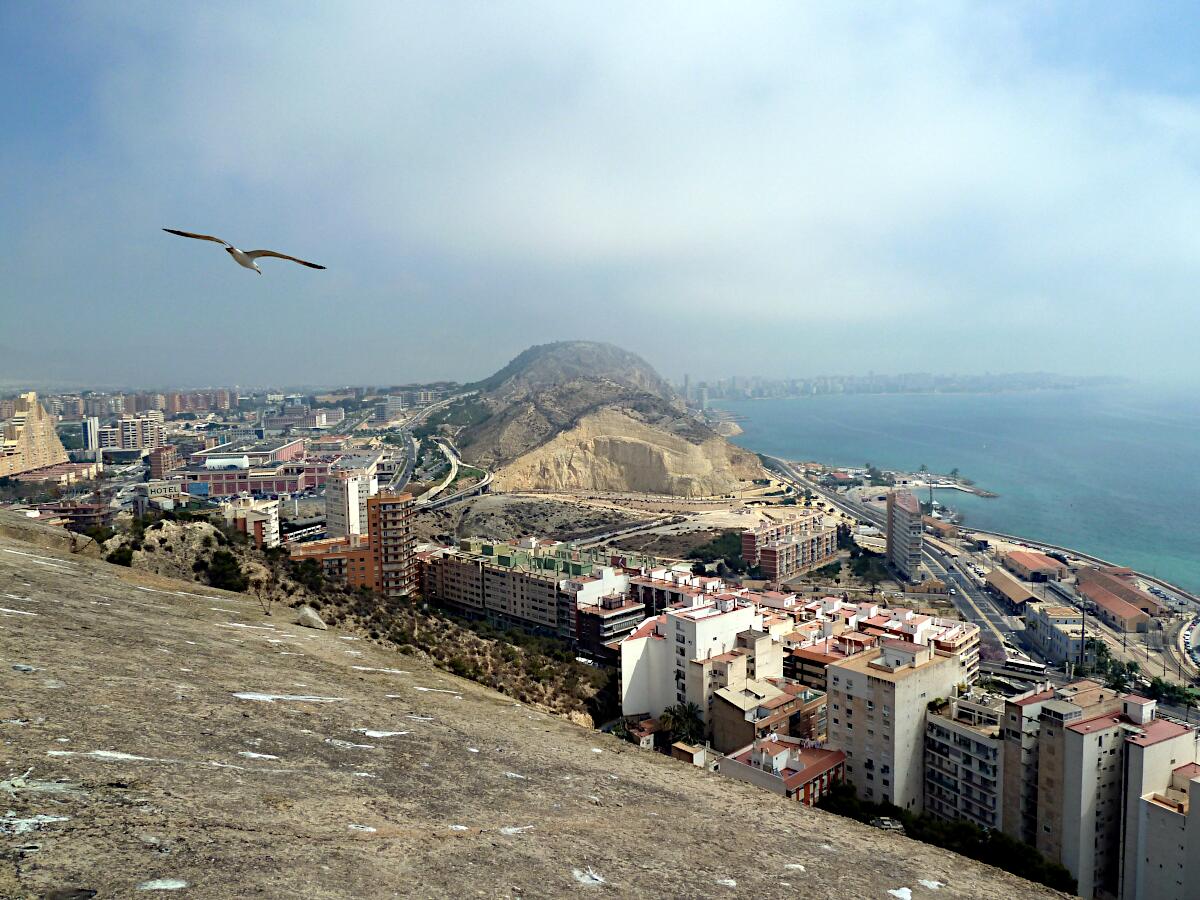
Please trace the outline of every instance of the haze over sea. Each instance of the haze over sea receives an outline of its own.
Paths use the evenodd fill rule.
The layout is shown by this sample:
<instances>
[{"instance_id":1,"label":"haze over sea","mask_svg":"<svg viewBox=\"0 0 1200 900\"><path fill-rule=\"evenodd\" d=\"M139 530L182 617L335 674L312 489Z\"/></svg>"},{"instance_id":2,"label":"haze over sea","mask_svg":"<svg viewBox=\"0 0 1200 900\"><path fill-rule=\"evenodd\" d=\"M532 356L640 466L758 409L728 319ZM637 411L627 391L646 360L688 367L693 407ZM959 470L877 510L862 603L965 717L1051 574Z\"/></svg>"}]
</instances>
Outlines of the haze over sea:
<instances>
[{"instance_id":1,"label":"haze over sea","mask_svg":"<svg viewBox=\"0 0 1200 900\"><path fill-rule=\"evenodd\" d=\"M1200 400L1195 392L1176 388L1152 389L1142 385L1117 385L1073 390L988 394L828 395L782 400L721 401L715 405L736 415L744 432L733 440L749 449L790 459L915 471L923 464L940 473L954 469L1000 497L987 499L945 490L936 498L964 514L966 526L1009 533L1077 549L1161 577L1195 593L1200 589Z\"/></svg>"}]
</instances>

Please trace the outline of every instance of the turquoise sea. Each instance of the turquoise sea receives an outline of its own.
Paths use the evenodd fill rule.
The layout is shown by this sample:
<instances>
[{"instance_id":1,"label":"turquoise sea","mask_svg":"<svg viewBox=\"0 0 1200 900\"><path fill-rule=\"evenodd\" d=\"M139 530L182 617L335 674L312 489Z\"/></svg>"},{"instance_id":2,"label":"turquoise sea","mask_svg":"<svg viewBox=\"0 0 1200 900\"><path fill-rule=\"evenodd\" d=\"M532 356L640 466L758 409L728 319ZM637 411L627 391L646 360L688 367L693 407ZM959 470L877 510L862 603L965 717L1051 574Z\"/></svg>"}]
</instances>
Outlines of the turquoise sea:
<instances>
[{"instance_id":1,"label":"turquoise sea","mask_svg":"<svg viewBox=\"0 0 1200 900\"><path fill-rule=\"evenodd\" d=\"M733 440L749 449L791 459L916 471L922 463L938 473L958 468L962 475L1001 496L988 499L944 490L937 499L963 513L968 526L1022 535L1073 548L1162 577L1194 592L1200 592L1200 399L1195 392L1122 385L1068 390L987 394L830 395L782 400L723 401L713 404L737 416L744 433Z\"/></svg>"}]
</instances>

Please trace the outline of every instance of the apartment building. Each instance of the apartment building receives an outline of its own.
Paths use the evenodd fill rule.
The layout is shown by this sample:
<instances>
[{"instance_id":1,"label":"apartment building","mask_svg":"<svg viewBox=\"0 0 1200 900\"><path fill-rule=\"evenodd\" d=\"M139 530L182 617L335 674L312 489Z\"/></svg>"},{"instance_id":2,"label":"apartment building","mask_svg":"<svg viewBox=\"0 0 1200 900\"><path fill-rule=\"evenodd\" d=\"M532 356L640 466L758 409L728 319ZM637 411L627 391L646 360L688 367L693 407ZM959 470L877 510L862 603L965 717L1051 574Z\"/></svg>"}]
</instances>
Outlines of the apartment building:
<instances>
[{"instance_id":1,"label":"apartment building","mask_svg":"<svg viewBox=\"0 0 1200 900\"><path fill-rule=\"evenodd\" d=\"M1083 897L1120 897L1126 874L1131 884L1180 874L1178 869L1158 868L1160 851L1172 857L1175 848L1151 846L1139 828L1162 824L1141 803L1143 797L1169 785L1175 769L1197 762L1195 729L1156 716L1156 702L1132 695L1118 693L1086 679L1060 688L1035 691L1005 702L1004 735L1004 830L1066 867L1077 880L1077 893Z\"/></svg>"},{"instance_id":2,"label":"apartment building","mask_svg":"<svg viewBox=\"0 0 1200 900\"><path fill-rule=\"evenodd\" d=\"M331 582L343 584L352 589L364 589L378 592L381 586L369 539L366 535L350 535L345 537L321 539L288 544L289 556L294 562L303 563L309 559L318 566L323 576Z\"/></svg>"},{"instance_id":3,"label":"apartment building","mask_svg":"<svg viewBox=\"0 0 1200 900\"><path fill-rule=\"evenodd\" d=\"M379 492L379 483L377 471L382 452L373 456L342 457L331 466L326 486L325 503L327 534L331 537L340 537L352 534L365 534L367 529L367 500Z\"/></svg>"},{"instance_id":4,"label":"apartment building","mask_svg":"<svg viewBox=\"0 0 1200 900\"><path fill-rule=\"evenodd\" d=\"M11 404L11 415L0 424L0 476L9 476L68 462L68 455L57 434L53 417L41 405L35 392L28 392L17 397Z\"/></svg>"},{"instance_id":5,"label":"apartment building","mask_svg":"<svg viewBox=\"0 0 1200 900\"><path fill-rule=\"evenodd\" d=\"M920 580L921 574L923 539L922 515L919 502L911 491L902 489L888 492L887 499L886 549L888 561L904 579L915 582Z\"/></svg>"},{"instance_id":6,"label":"apartment building","mask_svg":"<svg viewBox=\"0 0 1200 900\"><path fill-rule=\"evenodd\" d=\"M89 452L94 460L100 460L100 420L96 417L82 417L81 422L81 434L83 449Z\"/></svg>"},{"instance_id":7,"label":"apartment building","mask_svg":"<svg viewBox=\"0 0 1200 900\"><path fill-rule=\"evenodd\" d=\"M619 642L636 630L645 618L644 604L630 599L625 591L616 590L591 602L577 602L575 637L577 653L601 664L616 667L619 663Z\"/></svg>"},{"instance_id":8,"label":"apartment building","mask_svg":"<svg viewBox=\"0 0 1200 900\"><path fill-rule=\"evenodd\" d=\"M898 639L929 646L939 655L955 657L960 670L960 681L968 686L978 679L980 632L979 626L958 620L929 616L905 609L893 609L870 603L853 603L835 598L825 598L801 604L794 614L801 620L791 632L782 636L785 652L785 675L804 684L824 690L826 686L826 666L878 647L882 640Z\"/></svg>"},{"instance_id":9,"label":"apartment building","mask_svg":"<svg viewBox=\"0 0 1200 900\"><path fill-rule=\"evenodd\" d=\"M893 638L929 647L938 655L953 658L959 670L959 682L968 686L974 684L978 678L979 666L980 627L964 621L926 615L906 609L885 609L864 604L860 606L860 613L854 620L856 628L864 634L878 636L882 639Z\"/></svg>"},{"instance_id":10,"label":"apartment building","mask_svg":"<svg viewBox=\"0 0 1200 900\"><path fill-rule=\"evenodd\" d=\"M350 535L289 545L289 556L297 561L311 560L318 564L326 576L349 586L367 588L387 598L397 598L411 595L417 588L417 568L413 527L413 497L409 494L382 493L368 499L368 529L366 535Z\"/></svg>"},{"instance_id":11,"label":"apartment building","mask_svg":"<svg viewBox=\"0 0 1200 900\"><path fill-rule=\"evenodd\" d=\"M1041 686L1023 694L1006 700L1003 724L1004 751L1003 768L1005 773L1002 827L1007 834L1030 845L1037 845L1039 832L1038 813L1040 795L1039 782L1041 764L1043 708L1047 703L1058 702L1067 703L1085 712L1115 711L1120 704L1117 693L1089 680L1082 680L1056 689L1049 686Z\"/></svg>"},{"instance_id":12,"label":"apartment building","mask_svg":"<svg viewBox=\"0 0 1200 900\"><path fill-rule=\"evenodd\" d=\"M947 699L941 704L928 710L925 731L925 812L948 821L966 820L986 829L1001 829L1003 813L1003 743L1000 724L1004 711L1003 697L982 691L974 691L961 696Z\"/></svg>"},{"instance_id":13,"label":"apartment building","mask_svg":"<svg viewBox=\"0 0 1200 900\"><path fill-rule=\"evenodd\" d=\"M960 662L955 656L936 654L932 646L886 638L878 649L827 666L829 718L828 745L846 752L846 777L863 799L872 802L887 802L915 813L923 811L925 759L925 715L930 701L951 697L962 678Z\"/></svg>"},{"instance_id":14,"label":"apartment building","mask_svg":"<svg viewBox=\"0 0 1200 900\"><path fill-rule=\"evenodd\" d=\"M379 583L379 593L388 598L404 597L415 593L418 588L415 554L415 536L413 525L414 502L411 494L380 493L368 499L368 534Z\"/></svg>"},{"instance_id":15,"label":"apartment building","mask_svg":"<svg viewBox=\"0 0 1200 900\"><path fill-rule=\"evenodd\" d=\"M280 532L279 501L239 497L222 504L222 512L226 521L234 524L237 530L247 535L257 548L271 548L280 546Z\"/></svg>"},{"instance_id":16,"label":"apartment building","mask_svg":"<svg viewBox=\"0 0 1200 900\"><path fill-rule=\"evenodd\" d=\"M669 607L680 605L691 605L699 599L708 598L725 589L723 581L716 576L698 576L688 572L680 572L658 565L656 561L650 561L650 566L630 579L630 598L643 604L646 616L656 616ZM627 567L639 564L637 559L626 559L622 561Z\"/></svg>"},{"instance_id":17,"label":"apartment building","mask_svg":"<svg viewBox=\"0 0 1200 900\"><path fill-rule=\"evenodd\" d=\"M151 479L164 479L168 473L181 466L181 460L177 448L172 445L165 445L154 448L148 455L150 474Z\"/></svg>"},{"instance_id":18,"label":"apartment building","mask_svg":"<svg viewBox=\"0 0 1200 900\"><path fill-rule=\"evenodd\" d=\"M814 805L844 778L845 754L840 751L813 746L805 741L784 736L771 735L757 740L720 759L716 765L719 774L746 782L808 806Z\"/></svg>"},{"instance_id":19,"label":"apartment building","mask_svg":"<svg viewBox=\"0 0 1200 900\"><path fill-rule=\"evenodd\" d=\"M421 580L424 597L469 617L488 619L506 627L514 627L576 641L581 609L585 609L589 655L615 659L616 650L604 646L632 631L645 617L642 601L624 599L631 579L602 551L585 551L561 542L530 538L514 543L498 543L474 539L462 541L457 548L441 548L426 555L422 562Z\"/></svg>"},{"instance_id":20,"label":"apartment building","mask_svg":"<svg viewBox=\"0 0 1200 900\"><path fill-rule=\"evenodd\" d=\"M816 742L824 740L827 720L827 701L823 692L789 683L784 679L759 680L748 678L740 685L720 687L714 692L710 715L711 723L711 746L719 752L730 753L758 739L774 734L786 735Z\"/></svg>"},{"instance_id":21,"label":"apartment building","mask_svg":"<svg viewBox=\"0 0 1200 900\"><path fill-rule=\"evenodd\" d=\"M827 690L829 666L878 648L880 638L853 632L846 632L841 634L824 638L795 647L786 647L785 636L784 676L802 685L823 691Z\"/></svg>"},{"instance_id":22,"label":"apartment building","mask_svg":"<svg viewBox=\"0 0 1200 900\"><path fill-rule=\"evenodd\" d=\"M1122 865L1121 900L1192 900L1200 883L1200 763L1192 762L1174 766L1180 756L1169 756L1165 765L1161 758L1162 753L1175 754L1162 742L1146 749L1156 753L1154 758L1148 758L1140 743L1131 744L1131 752L1141 757L1129 767L1138 774L1130 779L1126 794L1125 851Z\"/></svg>"},{"instance_id":23,"label":"apartment building","mask_svg":"<svg viewBox=\"0 0 1200 900\"><path fill-rule=\"evenodd\" d=\"M148 411L131 415L126 415L119 418L115 427L119 429L119 448L124 449L152 449L162 446L165 442L165 430L163 413L156 411Z\"/></svg>"},{"instance_id":24,"label":"apartment building","mask_svg":"<svg viewBox=\"0 0 1200 900\"><path fill-rule=\"evenodd\" d=\"M743 557L749 566L760 566L764 578L769 581L779 583L826 564L835 558L838 550L836 526L827 523L820 513L797 513L782 519L768 518L763 522L744 531L741 536Z\"/></svg>"},{"instance_id":25,"label":"apartment building","mask_svg":"<svg viewBox=\"0 0 1200 900\"><path fill-rule=\"evenodd\" d=\"M710 598L697 598L691 606L667 609L660 615L648 619L620 643L621 706L624 715L647 714L656 718L668 707L687 702L696 703L710 733L712 695L718 688L744 686L747 680L782 676L782 648L770 648L760 640L762 616L750 602L724 593ZM769 660L751 659L759 649L770 652Z\"/></svg>"}]
</instances>

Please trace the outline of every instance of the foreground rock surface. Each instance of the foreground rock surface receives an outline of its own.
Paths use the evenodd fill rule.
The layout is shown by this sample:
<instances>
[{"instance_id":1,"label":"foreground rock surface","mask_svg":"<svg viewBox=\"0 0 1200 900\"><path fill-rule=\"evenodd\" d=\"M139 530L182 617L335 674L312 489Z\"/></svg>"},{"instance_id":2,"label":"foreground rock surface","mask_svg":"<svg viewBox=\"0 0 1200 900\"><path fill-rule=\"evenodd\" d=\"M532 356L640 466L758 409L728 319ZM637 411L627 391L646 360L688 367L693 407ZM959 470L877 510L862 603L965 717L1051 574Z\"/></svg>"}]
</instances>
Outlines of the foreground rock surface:
<instances>
[{"instance_id":1,"label":"foreground rock surface","mask_svg":"<svg viewBox=\"0 0 1200 900\"><path fill-rule=\"evenodd\" d=\"M909 887L914 898L1050 897L1059 895L951 854L801 807L520 706L510 699L349 635L304 629L285 616L266 617L253 599L171 580L0 537L0 782L0 897L36 897L71 889L95 890L98 898L144 896L138 886L187 883L176 895L192 897L343 898L477 896L790 896L889 899L889 891Z\"/></svg>"}]
</instances>

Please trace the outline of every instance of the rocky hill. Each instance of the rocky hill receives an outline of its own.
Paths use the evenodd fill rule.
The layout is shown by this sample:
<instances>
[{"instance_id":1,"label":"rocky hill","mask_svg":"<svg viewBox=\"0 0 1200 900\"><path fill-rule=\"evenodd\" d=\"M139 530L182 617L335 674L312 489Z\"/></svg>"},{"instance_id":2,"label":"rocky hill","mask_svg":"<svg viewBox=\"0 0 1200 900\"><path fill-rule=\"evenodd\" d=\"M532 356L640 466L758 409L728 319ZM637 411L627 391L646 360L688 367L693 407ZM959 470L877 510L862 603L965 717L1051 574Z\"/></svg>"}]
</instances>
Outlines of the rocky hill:
<instances>
[{"instance_id":1,"label":"rocky hill","mask_svg":"<svg viewBox=\"0 0 1200 900\"><path fill-rule=\"evenodd\" d=\"M267 618L253 599L70 554L68 542L14 540L0 527L0 655L4 663L3 718L0 722L0 897L125 898L169 889L194 898L560 897L565 896L892 898L927 900L1060 895L953 854L807 808L584 729L349 633L303 629L279 613Z\"/></svg>"},{"instance_id":2,"label":"rocky hill","mask_svg":"<svg viewBox=\"0 0 1200 900\"><path fill-rule=\"evenodd\" d=\"M728 493L762 473L756 456L732 445L691 415L667 383L640 357L609 344L577 341L542 345L528 349L493 376L473 386L479 393L444 413L443 421L460 429L456 439L467 460L497 471L498 490L584 490L629 491L695 496Z\"/></svg>"}]
</instances>

